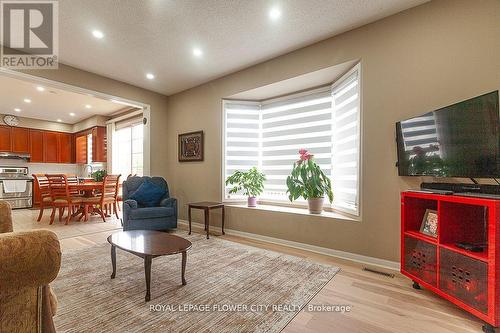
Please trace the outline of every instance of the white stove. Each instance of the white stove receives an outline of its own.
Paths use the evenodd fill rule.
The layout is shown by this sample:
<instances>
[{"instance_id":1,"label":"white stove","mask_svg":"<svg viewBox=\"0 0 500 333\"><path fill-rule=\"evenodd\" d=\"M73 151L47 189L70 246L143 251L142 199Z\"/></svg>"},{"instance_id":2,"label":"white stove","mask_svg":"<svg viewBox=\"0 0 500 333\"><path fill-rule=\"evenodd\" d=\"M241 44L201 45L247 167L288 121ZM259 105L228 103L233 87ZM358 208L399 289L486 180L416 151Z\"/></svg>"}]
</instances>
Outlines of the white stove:
<instances>
[{"instance_id":1,"label":"white stove","mask_svg":"<svg viewBox=\"0 0 500 333\"><path fill-rule=\"evenodd\" d=\"M29 174L28 167L0 167L0 200L9 202L13 208L32 208L33 179Z\"/></svg>"}]
</instances>

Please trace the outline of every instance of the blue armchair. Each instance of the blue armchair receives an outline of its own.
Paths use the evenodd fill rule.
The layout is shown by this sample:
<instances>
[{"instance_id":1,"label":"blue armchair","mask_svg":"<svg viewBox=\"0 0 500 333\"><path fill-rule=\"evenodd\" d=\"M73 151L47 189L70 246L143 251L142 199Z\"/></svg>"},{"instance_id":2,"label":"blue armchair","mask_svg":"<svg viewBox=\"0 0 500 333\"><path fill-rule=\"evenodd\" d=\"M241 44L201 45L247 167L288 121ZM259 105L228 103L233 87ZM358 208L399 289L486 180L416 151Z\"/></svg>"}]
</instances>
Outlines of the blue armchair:
<instances>
[{"instance_id":1,"label":"blue armchair","mask_svg":"<svg viewBox=\"0 0 500 333\"><path fill-rule=\"evenodd\" d=\"M167 182L161 177L140 177L134 176L128 178L123 183L123 230L163 230L172 229L177 227L177 200L170 197ZM152 183L165 189L166 193L157 207L143 207L136 201L129 198L141 185L148 178Z\"/></svg>"}]
</instances>

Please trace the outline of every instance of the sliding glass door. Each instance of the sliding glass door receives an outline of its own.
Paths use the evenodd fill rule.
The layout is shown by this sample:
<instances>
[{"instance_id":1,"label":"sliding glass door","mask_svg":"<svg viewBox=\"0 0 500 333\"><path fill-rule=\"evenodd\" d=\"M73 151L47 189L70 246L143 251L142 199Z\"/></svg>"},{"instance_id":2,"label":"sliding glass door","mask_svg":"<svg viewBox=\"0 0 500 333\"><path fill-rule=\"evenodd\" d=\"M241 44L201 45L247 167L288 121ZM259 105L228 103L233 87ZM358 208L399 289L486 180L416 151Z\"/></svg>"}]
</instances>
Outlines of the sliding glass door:
<instances>
[{"instance_id":1,"label":"sliding glass door","mask_svg":"<svg viewBox=\"0 0 500 333\"><path fill-rule=\"evenodd\" d=\"M113 159L112 164L113 174L122 174L122 180L126 179L128 175L134 175L143 176L143 144L144 140L143 135L143 127L142 122L138 124L114 130L112 144L112 157Z\"/></svg>"}]
</instances>

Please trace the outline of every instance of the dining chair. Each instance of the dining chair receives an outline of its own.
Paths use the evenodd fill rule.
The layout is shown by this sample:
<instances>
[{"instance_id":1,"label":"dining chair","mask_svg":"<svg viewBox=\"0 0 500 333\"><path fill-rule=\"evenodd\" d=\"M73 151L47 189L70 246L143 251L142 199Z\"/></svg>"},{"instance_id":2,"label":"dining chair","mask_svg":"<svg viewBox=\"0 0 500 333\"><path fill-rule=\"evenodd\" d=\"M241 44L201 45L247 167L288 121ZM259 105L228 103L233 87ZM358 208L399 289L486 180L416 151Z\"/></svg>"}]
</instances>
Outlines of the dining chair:
<instances>
[{"instance_id":1,"label":"dining chair","mask_svg":"<svg viewBox=\"0 0 500 333\"><path fill-rule=\"evenodd\" d=\"M108 206L112 208L116 217L119 218L117 210L117 203L119 180L121 175L105 175L102 186L99 194L95 197L87 198L83 198L84 208L85 221L89 220L88 219L88 210L89 206L99 206L96 210L100 215L105 223L106 221L106 216L104 211Z\"/></svg>"},{"instance_id":2,"label":"dining chair","mask_svg":"<svg viewBox=\"0 0 500 333\"><path fill-rule=\"evenodd\" d=\"M67 180L68 183L70 196L74 198L82 197L84 195L77 189L70 186L72 185L78 185L79 183L78 176L75 174L66 174ZM77 207L75 205L73 208L72 214L74 213Z\"/></svg>"},{"instance_id":3,"label":"dining chair","mask_svg":"<svg viewBox=\"0 0 500 333\"><path fill-rule=\"evenodd\" d=\"M57 208L59 211L59 222L61 220L66 208L69 210L67 215L65 224L67 225L71 218L75 206L80 206L83 201L81 197L72 197L70 194L70 189L68 181L67 176L63 174L46 174L49 184L52 201L52 211L51 215L50 224L53 224L56 210Z\"/></svg>"},{"instance_id":4,"label":"dining chair","mask_svg":"<svg viewBox=\"0 0 500 333\"><path fill-rule=\"evenodd\" d=\"M43 216L44 209L50 207L52 207L52 199L49 184L49 182L45 174L33 174L38 190L40 194L40 203L39 214L37 220L39 222L40 222Z\"/></svg>"}]
</instances>

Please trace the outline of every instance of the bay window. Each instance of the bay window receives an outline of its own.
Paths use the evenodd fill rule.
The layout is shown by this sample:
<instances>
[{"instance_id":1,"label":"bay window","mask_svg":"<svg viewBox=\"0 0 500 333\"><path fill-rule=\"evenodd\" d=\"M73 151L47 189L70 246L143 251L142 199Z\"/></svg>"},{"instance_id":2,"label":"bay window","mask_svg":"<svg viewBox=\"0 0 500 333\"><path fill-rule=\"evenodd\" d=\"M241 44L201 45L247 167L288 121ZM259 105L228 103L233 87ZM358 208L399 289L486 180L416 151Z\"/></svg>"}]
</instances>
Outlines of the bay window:
<instances>
[{"instance_id":1,"label":"bay window","mask_svg":"<svg viewBox=\"0 0 500 333\"><path fill-rule=\"evenodd\" d=\"M255 166L266 175L264 192L260 197L261 201L269 202L288 203L286 180L299 156L297 150L304 148L314 155L314 160L332 181L334 196L333 208L355 215L359 215L360 107L360 91L359 64L332 85L287 96L263 101L246 101L224 100L224 140L223 181L236 170L245 171ZM242 193L229 194L229 187L224 186L224 200L243 199Z\"/></svg>"}]
</instances>

